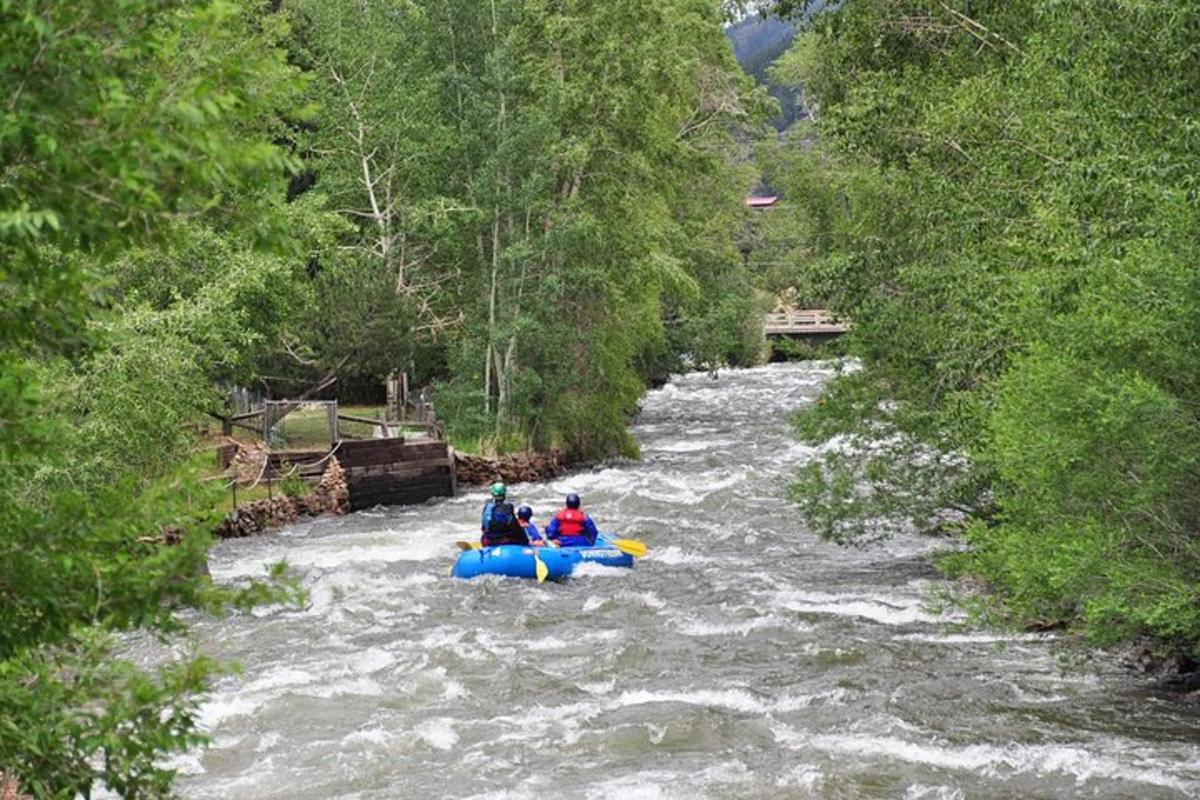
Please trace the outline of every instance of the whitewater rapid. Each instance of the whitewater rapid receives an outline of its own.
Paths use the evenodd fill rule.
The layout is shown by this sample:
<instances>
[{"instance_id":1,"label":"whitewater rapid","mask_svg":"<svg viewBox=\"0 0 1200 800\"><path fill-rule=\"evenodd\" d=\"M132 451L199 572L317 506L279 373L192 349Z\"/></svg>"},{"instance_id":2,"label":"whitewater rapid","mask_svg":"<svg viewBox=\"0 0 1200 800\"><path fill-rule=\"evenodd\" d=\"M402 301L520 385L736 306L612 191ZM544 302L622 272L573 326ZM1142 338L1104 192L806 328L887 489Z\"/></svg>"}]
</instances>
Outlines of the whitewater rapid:
<instances>
[{"instance_id":1,"label":"whitewater rapid","mask_svg":"<svg viewBox=\"0 0 1200 800\"><path fill-rule=\"evenodd\" d=\"M602 528L649 543L650 554L634 571L594 568L562 585L493 578L464 582L447 577L457 540L473 536L484 499L481 490L417 507L383 509L301 523L272 536L221 542L210 557L214 579L230 583L263 573L264 564L285 558L309 593L305 607L270 607L192 626L195 645L242 668L221 678L199 714L213 745L177 759L185 798L234 798L597 798L1186 798L1200 795L1200 716L1195 707L1149 689L1102 658L1065 662L1052 637L964 629L962 615L935 602L940 581L929 560L933 542L904 536L875 549L849 550L819 542L807 531L783 492L798 468L821 454L791 438L786 416L813 400L837 367L832 363L809 363L681 376L647 396L633 429L644 457L580 471L549 483L511 486L511 499L531 505L542 523L567 491L577 491Z\"/></svg>"}]
</instances>

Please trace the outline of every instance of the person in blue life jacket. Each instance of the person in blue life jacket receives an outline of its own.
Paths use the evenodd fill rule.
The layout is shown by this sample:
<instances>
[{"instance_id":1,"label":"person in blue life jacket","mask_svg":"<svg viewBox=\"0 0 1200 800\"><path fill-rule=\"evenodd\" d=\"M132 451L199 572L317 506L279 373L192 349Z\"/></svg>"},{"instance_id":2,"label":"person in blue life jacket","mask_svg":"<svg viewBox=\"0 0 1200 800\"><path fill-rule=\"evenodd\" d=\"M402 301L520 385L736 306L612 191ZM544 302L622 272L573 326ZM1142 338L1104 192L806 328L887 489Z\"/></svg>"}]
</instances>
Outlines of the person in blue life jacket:
<instances>
[{"instance_id":1,"label":"person in blue life jacket","mask_svg":"<svg viewBox=\"0 0 1200 800\"><path fill-rule=\"evenodd\" d=\"M529 540L518 520L516 511L511 503L506 501L506 486L498 481L490 487L491 500L484 506L481 522L481 545L487 547L505 544L529 545Z\"/></svg>"},{"instance_id":2,"label":"person in blue life jacket","mask_svg":"<svg viewBox=\"0 0 1200 800\"><path fill-rule=\"evenodd\" d=\"M532 522L533 511L529 506L523 505L517 511L517 516L518 522L524 531L531 545L536 546L544 546L546 543L538 529L535 523Z\"/></svg>"},{"instance_id":3,"label":"person in blue life jacket","mask_svg":"<svg viewBox=\"0 0 1200 800\"><path fill-rule=\"evenodd\" d=\"M594 544L599 532L593 520L580 509L580 497L573 491L565 497L565 507L557 512L547 527L545 533L548 540L564 547L590 546Z\"/></svg>"}]
</instances>

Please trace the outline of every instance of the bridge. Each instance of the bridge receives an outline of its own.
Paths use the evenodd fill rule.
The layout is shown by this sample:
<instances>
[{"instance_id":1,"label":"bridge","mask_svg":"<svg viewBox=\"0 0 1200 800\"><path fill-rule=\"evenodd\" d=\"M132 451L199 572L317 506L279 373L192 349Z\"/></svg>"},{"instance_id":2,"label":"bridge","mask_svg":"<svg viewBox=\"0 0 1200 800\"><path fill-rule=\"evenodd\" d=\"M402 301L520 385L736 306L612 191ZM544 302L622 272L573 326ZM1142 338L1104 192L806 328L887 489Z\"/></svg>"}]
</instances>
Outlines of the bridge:
<instances>
[{"instance_id":1,"label":"bridge","mask_svg":"<svg viewBox=\"0 0 1200 800\"><path fill-rule=\"evenodd\" d=\"M845 333L851 328L849 322L838 318L833 312L823 309L806 309L767 314L764 320L764 332L766 336L819 336L827 338Z\"/></svg>"}]
</instances>

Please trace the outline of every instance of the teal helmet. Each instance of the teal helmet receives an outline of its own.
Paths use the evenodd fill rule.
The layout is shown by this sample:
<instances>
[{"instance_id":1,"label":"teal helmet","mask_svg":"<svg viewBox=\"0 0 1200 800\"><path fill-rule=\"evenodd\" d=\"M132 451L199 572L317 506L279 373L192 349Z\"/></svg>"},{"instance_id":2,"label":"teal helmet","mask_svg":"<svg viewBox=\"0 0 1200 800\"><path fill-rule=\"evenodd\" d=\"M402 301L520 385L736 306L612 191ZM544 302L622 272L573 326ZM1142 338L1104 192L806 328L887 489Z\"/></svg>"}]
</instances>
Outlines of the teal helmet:
<instances>
[{"instance_id":1,"label":"teal helmet","mask_svg":"<svg viewBox=\"0 0 1200 800\"><path fill-rule=\"evenodd\" d=\"M506 495L506 487L504 483L500 482L496 482L491 485L490 490L491 496L498 499L503 499Z\"/></svg>"}]
</instances>

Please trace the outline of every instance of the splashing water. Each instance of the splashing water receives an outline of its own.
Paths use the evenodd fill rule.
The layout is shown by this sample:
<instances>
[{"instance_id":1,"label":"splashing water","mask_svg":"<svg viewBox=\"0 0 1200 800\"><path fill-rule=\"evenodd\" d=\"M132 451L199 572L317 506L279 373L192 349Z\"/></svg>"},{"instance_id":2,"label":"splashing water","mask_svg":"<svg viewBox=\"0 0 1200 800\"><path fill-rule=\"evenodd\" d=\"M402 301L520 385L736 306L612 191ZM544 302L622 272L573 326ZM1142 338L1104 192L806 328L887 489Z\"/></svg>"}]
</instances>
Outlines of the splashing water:
<instances>
[{"instance_id":1,"label":"splashing water","mask_svg":"<svg viewBox=\"0 0 1200 800\"><path fill-rule=\"evenodd\" d=\"M904 537L865 552L819 543L782 495L797 467L818 455L790 437L786 415L816 398L834 365L805 363L682 377L648 395L633 431L643 447L643 461L612 463L546 484L513 486L510 494L544 522L566 491L577 491L602 528L648 542L652 552L632 571L598 568L561 585L489 578L466 582L445 577L458 540L475 535L483 492L417 507L382 510L300 524L271 537L223 542L212 553L212 573L219 582L262 573L262 564L286 557L311 592L305 609L275 607L194 626L205 650L243 665L242 673L222 678L201 713L214 745L178 760L183 796L195 798L647 798L1177 798L1200 795L1200 715L1191 707L1155 695L1106 662L1063 670L1047 637L955 630L956 615L928 607L929 590L939 578L929 565L930 541Z\"/></svg>"}]
</instances>

